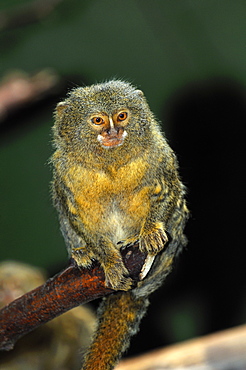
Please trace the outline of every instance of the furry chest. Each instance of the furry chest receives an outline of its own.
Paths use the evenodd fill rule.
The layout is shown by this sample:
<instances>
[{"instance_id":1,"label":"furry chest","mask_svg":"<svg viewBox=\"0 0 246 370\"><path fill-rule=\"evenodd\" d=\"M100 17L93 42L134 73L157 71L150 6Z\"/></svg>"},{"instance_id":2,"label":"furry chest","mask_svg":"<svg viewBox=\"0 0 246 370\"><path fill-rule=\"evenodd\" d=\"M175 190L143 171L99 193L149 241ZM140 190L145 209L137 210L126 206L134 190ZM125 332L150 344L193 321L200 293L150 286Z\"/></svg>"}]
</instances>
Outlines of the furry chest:
<instances>
[{"instance_id":1,"label":"furry chest","mask_svg":"<svg viewBox=\"0 0 246 370\"><path fill-rule=\"evenodd\" d=\"M143 170L140 175L138 166L133 167L138 170L133 172L133 168L125 168L112 175L105 172L88 170L82 168L70 169L67 179L69 179L68 185L73 194L76 207L76 213L83 225L89 232L96 233L101 233L109 236L110 238L118 241L130 236L133 233L139 232L149 212L150 204L150 186L143 185Z\"/></svg>"}]
</instances>

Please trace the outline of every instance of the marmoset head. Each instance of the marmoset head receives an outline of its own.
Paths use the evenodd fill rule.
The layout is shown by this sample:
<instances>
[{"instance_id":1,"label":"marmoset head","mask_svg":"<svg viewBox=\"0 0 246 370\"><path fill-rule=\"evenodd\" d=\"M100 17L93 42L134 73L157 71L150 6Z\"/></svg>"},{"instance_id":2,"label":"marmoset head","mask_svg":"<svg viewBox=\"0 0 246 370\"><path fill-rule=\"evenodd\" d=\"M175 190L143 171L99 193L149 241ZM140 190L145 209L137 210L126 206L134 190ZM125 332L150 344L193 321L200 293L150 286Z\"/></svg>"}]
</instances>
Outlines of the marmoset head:
<instances>
[{"instance_id":1,"label":"marmoset head","mask_svg":"<svg viewBox=\"0 0 246 370\"><path fill-rule=\"evenodd\" d=\"M73 89L69 94L68 98L57 105L56 116L56 122L54 128L55 139L56 145L69 148L78 151L80 145L83 145L83 149L94 150L98 147L111 150L124 145L131 139L143 141L144 134L153 120L153 116L150 110L142 91L135 88L129 83L116 80L111 81L86 87L81 87Z\"/></svg>"}]
</instances>

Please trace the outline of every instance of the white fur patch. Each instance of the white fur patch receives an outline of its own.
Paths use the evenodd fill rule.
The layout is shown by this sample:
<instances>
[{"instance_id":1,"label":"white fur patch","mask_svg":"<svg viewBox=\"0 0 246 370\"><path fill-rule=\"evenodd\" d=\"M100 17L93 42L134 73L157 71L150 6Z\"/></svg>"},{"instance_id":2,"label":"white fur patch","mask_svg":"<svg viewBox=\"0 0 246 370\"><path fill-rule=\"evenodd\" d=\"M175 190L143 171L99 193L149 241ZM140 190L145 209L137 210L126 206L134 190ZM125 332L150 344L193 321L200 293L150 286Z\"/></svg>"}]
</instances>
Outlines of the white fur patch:
<instances>
[{"instance_id":1,"label":"white fur patch","mask_svg":"<svg viewBox=\"0 0 246 370\"><path fill-rule=\"evenodd\" d=\"M149 271L154 261L155 257L156 256L147 255L146 260L145 258L145 262L142 268L139 276L140 280L143 280L145 278Z\"/></svg>"},{"instance_id":2,"label":"white fur patch","mask_svg":"<svg viewBox=\"0 0 246 370\"><path fill-rule=\"evenodd\" d=\"M115 245L120 241L124 240L126 237L126 231L123 226L124 224L124 218L121 213L120 211L116 210L112 211L114 212L110 212L110 214L107 220L107 229L108 231L111 235L111 239L112 241Z\"/></svg>"}]
</instances>

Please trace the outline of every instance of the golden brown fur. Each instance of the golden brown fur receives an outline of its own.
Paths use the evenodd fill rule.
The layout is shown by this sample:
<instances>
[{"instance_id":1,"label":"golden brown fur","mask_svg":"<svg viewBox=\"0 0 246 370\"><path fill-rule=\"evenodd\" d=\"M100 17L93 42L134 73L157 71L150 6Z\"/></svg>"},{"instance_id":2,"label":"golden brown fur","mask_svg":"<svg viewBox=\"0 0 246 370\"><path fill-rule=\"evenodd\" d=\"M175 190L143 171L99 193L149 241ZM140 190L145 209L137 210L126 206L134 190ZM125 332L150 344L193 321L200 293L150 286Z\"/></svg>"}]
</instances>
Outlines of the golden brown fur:
<instances>
[{"instance_id":1,"label":"golden brown fur","mask_svg":"<svg viewBox=\"0 0 246 370\"><path fill-rule=\"evenodd\" d=\"M143 93L127 83L117 80L82 88L73 89L65 101L58 104L54 129L54 141L56 149L52 159L54 168L53 197L60 216L61 227L70 256L74 258L79 266L89 266L94 259L99 261L105 272L106 284L116 290L128 291L134 286L121 257L120 249L139 242L140 249L148 254L154 261L152 268L130 293L118 293L117 298L107 298L111 304L105 304L102 317L106 317L114 311L120 313L115 306L119 303L119 299L127 305L137 307L134 316L138 316L145 306L146 297L161 284L171 268L174 257L185 243L183 231L188 212L184 200L184 188L178 176L176 157L161 132L159 126L150 110ZM126 320L126 324L115 330L111 328L116 337L129 337L126 333L130 330L127 315L121 319L120 315L113 320ZM85 369L111 369L116 361L108 360L110 365L97 366L85 365ZM122 351L118 349L113 358L117 359ZM93 353L100 350L94 344ZM135 304L139 299L142 305Z\"/></svg>"}]
</instances>

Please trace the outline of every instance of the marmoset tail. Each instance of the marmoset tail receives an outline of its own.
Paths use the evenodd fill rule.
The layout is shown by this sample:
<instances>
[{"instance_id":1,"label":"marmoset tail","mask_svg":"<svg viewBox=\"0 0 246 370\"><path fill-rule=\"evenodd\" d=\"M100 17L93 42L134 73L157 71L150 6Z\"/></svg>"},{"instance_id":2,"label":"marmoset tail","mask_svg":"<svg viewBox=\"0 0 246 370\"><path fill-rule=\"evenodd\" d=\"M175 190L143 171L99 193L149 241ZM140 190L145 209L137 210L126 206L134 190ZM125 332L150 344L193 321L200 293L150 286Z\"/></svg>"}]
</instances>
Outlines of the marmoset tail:
<instances>
[{"instance_id":1,"label":"marmoset tail","mask_svg":"<svg viewBox=\"0 0 246 370\"><path fill-rule=\"evenodd\" d=\"M115 80L72 90L67 99L57 105L56 118L53 130L56 150L52 158L54 171L53 190L53 199L59 214L61 228L69 254L80 266L89 267L95 259L101 264L105 274L105 284L118 292L104 299L99 312L98 328L91 346L86 356L83 369L92 370L104 370L113 368L128 345L130 336L136 332L147 305L149 294L158 288L170 271L175 257L186 243L183 230L188 214L184 197L186 191L179 178L176 156L168 144L142 92L126 82ZM139 278L139 282L135 286L122 259L121 250L137 243L142 252L147 254L146 261Z\"/></svg>"}]
</instances>

